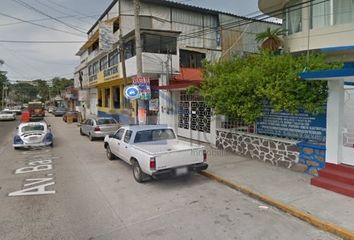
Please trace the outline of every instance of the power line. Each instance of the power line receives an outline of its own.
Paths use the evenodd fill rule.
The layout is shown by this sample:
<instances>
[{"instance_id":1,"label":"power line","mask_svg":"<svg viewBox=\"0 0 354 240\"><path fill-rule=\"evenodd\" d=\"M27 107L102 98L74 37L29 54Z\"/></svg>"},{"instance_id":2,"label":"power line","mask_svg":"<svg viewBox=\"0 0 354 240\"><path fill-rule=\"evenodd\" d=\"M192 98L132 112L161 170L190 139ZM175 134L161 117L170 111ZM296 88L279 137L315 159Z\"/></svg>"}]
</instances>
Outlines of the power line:
<instances>
[{"instance_id":1,"label":"power line","mask_svg":"<svg viewBox=\"0 0 354 240\"><path fill-rule=\"evenodd\" d=\"M66 15L67 13L60 10L55 7L52 6L39 0L36 0L37 3L41 5L46 7L47 8L52 10L61 14ZM81 22L81 23L88 24L88 23L78 18L75 18L75 20L77 20ZM73 26L77 28L79 28L78 26L72 25ZM60 19L59 17L56 18Z\"/></svg>"},{"instance_id":2,"label":"power line","mask_svg":"<svg viewBox=\"0 0 354 240\"><path fill-rule=\"evenodd\" d=\"M85 41L54 41L46 40L40 41L42 40L37 41L33 41L29 40L30 41L22 40L0 40L0 42L5 43L25 43L42 44L68 44L79 43L83 43L87 41Z\"/></svg>"},{"instance_id":3,"label":"power line","mask_svg":"<svg viewBox=\"0 0 354 240\"><path fill-rule=\"evenodd\" d=\"M49 2L57 6L62 8L63 9L71 11L76 13L84 17L89 17L96 20L94 17L95 16L89 16L85 15L74 9L68 8L70 7L67 7L56 2L51 0L46 0Z\"/></svg>"},{"instance_id":4,"label":"power line","mask_svg":"<svg viewBox=\"0 0 354 240\"><path fill-rule=\"evenodd\" d=\"M28 9L32 10L43 15L52 19L55 21L60 23L72 29L82 33L86 34L85 31L83 31L76 27L61 20L46 13L26 3L21 0L12 0L15 2L23 6Z\"/></svg>"},{"instance_id":5,"label":"power line","mask_svg":"<svg viewBox=\"0 0 354 240\"><path fill-rule=\"evenodd\" d=\"M58 17L56 17L60 19L75 18L76 16L77 19L81 19L97 16L99 16L99 14L95 14L97 15L93 15L84 17L77 17L79 15L67 15ZM51 18L37 18L39 19L34 19L28 20L26 21L34 22L38 22L52 20ZM23 23L23 21L17 21L13 22L3 24L0 24L0 27L14 25Z\"/></svg>"},{"instance_id":6,"label":"power line","mask_svg":"<svg viewBox=\"0 0 354 240\"><path fill-rule=\"evenodd\" d=\"M65 33L73 35L82 37L83 36L72 32L67 31L55 28L46 26L41 24L36 23L26 20L22 19L0 12L0 15L17 20L23 22L33 25L43 28L51 30Z\"/></svg>"}]
</instances>

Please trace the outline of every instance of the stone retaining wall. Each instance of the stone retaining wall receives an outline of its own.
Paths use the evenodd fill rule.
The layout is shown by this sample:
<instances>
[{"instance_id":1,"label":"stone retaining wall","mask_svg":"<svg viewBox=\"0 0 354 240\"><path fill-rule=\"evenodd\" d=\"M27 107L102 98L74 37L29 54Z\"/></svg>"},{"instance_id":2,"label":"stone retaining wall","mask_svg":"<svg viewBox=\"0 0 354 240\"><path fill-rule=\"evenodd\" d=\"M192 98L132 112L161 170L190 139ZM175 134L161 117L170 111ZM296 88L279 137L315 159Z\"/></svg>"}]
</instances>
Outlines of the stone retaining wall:
<instances>
[{"instance_id":1,"label":"stone retaining wall","mask_svg":"<svg viewBox=\"0 0 354 240\"><path fill-rule=\"evenodd\" d=\"M298 142L284 139L268 137L267 136L252 134L248 134L240 132L236 132L226 129L218 129L217 132L216 146L221 149L233 152L237 154L244 155L253 159L257 159L266 162L271 163L272 165L290 168L294 165L299 161L299 153L297 145Z\"/></svg>"}]
</instances>

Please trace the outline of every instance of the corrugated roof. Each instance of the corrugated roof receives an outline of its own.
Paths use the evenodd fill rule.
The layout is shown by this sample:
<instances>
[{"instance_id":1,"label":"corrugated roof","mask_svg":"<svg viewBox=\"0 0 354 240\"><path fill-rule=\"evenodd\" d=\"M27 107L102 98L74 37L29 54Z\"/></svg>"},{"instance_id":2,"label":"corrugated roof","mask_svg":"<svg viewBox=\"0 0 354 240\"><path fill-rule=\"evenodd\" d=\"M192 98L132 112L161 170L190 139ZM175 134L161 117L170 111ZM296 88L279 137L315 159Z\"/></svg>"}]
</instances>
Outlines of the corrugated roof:
<instances>
[{"instance_id":1,"label":"corrugated roof","mask_svg":"<svg viewBox=\"0 0 354 240\"><path fill-rule=\"evenodd\" d=\"M166 0L139 0L142 2L171 7L187 10L195 11L197 12L210 14L214 15L223 14L248 20L256 21L261 22L266 22L268 21L261 20L257 20L253 18L246 17L230 13L217 10L210 9L182 3ZM112 2L105 11L90 29L87 33L89 33L96 27L100 20L102 20L106 14L110 11L118 0L113 0ZM267 22L270 23L274 23L272 22Z\"/></svg>"}]
</instances>

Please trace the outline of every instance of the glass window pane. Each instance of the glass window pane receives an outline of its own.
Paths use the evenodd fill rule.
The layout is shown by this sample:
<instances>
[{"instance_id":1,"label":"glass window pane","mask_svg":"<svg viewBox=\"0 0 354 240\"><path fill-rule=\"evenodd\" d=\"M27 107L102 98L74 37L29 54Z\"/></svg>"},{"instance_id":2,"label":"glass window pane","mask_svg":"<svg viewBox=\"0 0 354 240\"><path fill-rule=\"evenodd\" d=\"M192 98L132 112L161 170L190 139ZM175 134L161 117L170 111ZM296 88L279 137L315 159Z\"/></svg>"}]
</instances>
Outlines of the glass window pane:
<instances>
[{"instance_id":1,"label":"glass window pane","mask_svg":"<svg viewBox=\"0 0 354 240\"><path fill-rule=\"evenodd\" d=\"M311 8L312 24L312 28L317 28L327 26L331 25L330 24L330 1L316 0L314 0L314 1Z\"/></svg>"},{"instance_id":2,"label":"glass window pane","mask_svg":"<svg viewBox=\"0 0 354 240\"><path fill-rule=\"evenodd\" d=\"M334 24L341 24L350 23L354 22L354 1L352 0L333 0L333 10Z\"/></svg>"},{"instance_id":3,"label":"glass window pane","mask_svg":"<svg viewBox=\"0 0 354 240\"><path fill-rule=\"evenodd\" d=\"M160 36L155 35L145 34L143 37L143 52L158 53L160 53Z\"/></svg>"},{"instance_id":4,"label":"glass window pane","mask_svg":"<svg viewBox=\"0 0 354 240\"><path fill-rule=\"evenodd\" d=\"M302 6L300 5L302 0L292 0L287 6L287 10L286 19L288 34L296 33L302 31Z\"/></svg>"},{"instance_id":5,"label":"glass window pane","mask_svg":"<svg viewBox=\"0 0 354 240\"><path fill-rule=\"evenodd\" d=\"M172 54L176 54L177 52L176 47L177 49L177 39L174 37L170 37L162 36L161 39L161 48L160 53L163 53L168 54L166 53Z\"/></svg>"}]
</instances>

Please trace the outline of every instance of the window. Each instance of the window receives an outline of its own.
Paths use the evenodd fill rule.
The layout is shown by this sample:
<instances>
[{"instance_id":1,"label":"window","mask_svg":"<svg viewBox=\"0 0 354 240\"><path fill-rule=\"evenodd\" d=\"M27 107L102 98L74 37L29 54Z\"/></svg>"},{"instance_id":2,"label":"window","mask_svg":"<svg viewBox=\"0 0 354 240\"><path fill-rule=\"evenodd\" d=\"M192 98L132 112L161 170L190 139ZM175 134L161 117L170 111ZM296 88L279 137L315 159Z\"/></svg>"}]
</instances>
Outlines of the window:
<instances>
[{"instance_id":1,"label":"window","mask_svg":"<svg viewBox=\"0 0 354 240\"><path fill-rule=\"evenodd\" d=\"M114 50L114 51L110 53L108 59L109 57L108 62L108 66L111 67L118 64L119 60L119 54L117 49Z\"/></svg>"},{"instance_id":2,"label":"window","mask_svg":"<svg viewBox=\"0 0 354 240\"><path fill-rule=\"evenodd\" d=\"M136 55L135 50L135 40L132 40L128 41L125 45L125 59L128 59Z\"/></svg>"},{"instance_id":3,"label":"window","mask_svg":"<svg viewBox=\"0 0 354 240\"><path fill-rule=\"evenodd\" d=\"M97 125L102 125L113 124L117 124L116 120L112 118L101 118L103 119L98 119L97 121Z\"/></svg>"},{"instance_id":4,"label":"window","mask_svg":"<svg viewBox=\"0 0 354 240\"><path fill-rule=\"evenodd\" d=\"M350 23L354 22L354 0L333 0L333 10L334 24L341 24Z\"/></svg>"},{"instance_id":5,"label":"window","mask_svg":"<svg viewBox=\"0 0 354 240\"><path fill-rule=\"evenodd\" d=\"M125 135L124 140L125 143L128 143L130 140L132 135L132 131L130 130L128 130Z\"/></svg>"},{"instance_id":6,"label":"window","mask_svg":"<svg viewBox=\"0 0 354 240\"><path fill-rule=\"evenodd\" d=\"M88 70L89 76L93 75L92 66L93 65L89 65Z\"/></svg>"},{"instance_id":7,"label":"window","mask_svg":"<svg viewBox=\"0 0 354 240\"><path fill-rule=\"evenodd\" d=\"M105 56L101 58L100 61L100 71L102 71L106 69L107 69L108 64L107 60L107 56Z\"/></svg>"},{"instance_id":8,"label":"window","mask_svg":"<svg viewBox=\"0 0 354 240\"><path fill-rule=\"evenodd\" d=\"M318 28L328 26L330 25L330 11L331 13L330 6L330 1L316 0L314 0L311 7L311 27L314 28Z\"/></svg>"},{"instance_id":9,"label":"window","mask_svg":"<svg viewBox=\"0 0 354 240\"><path fill-rule=\"evenodd\" d=\"M193 51L180 50L180 63L181 67L188 68L201 68L202 66L202 60L206 57L204 53L193 52Z\"/></svg>"},{"instance_id":10,"label":"window","mask_svg":"<svg viewBox=\"0 0 354 240\"><path fill-rule=\"evenodd\" d=\"M122 129L118 130L119 131L115 134L114 138L120 140L121 140L125 131L125 129Z\"/></svg>"},{"instance_id":11,"label":"window","mask_svg":"<svg viewBox=\"0 0 354 240\"><path fill-rule=\"evenodd\" d=\"M292 0L287 4L286 16L285 26L288 32L288 34L291 34L296 33L302 31L302 6L301 4L302 0Z\"/></svg>"},{"instance_id":12,"label":"window","mask_svg":"<svg viewBox=\"0 0 354 240\"><path fill-rule=\"evenodd\" d=\"M99 69L99 63L97 60L96 62L92 64L92 75L97 74L97 73Z\"/></svg>"},{"instance_id":13,"label":"window","mask_svg":"<svg viewBox=\"0 0 354 240\"><path fill-rule=\"evenodd\" d=\"M113 101L114 107L115 109L119 109L120 107L120 89L119 87L115 87L113 90Z\"/></svg>"},{"instance_id":14,"label":"window","mask_svg":"<svg viewBox=\"0 0 354 240\"><path fill-rule=\"evenodd\" d=\"M119 19L118 19L114 21L113 26L113 33L117 32L119 29L120 28Z\"/></svg>"},{"instance_id":15,"label":"window","mask_svg":"<svg viewBox=\"0 0 354 240\"><path fill-rule=\"evenodd\" d=\"M95 41L97 42L94 42L89 50L89 54L90 53L96 50L97 48L98 50L99 45L99 41Z\"/></svg>"},{"instance_id":16,"label":"window","mask_svg":"<svg viewBox=\"0 0 354 240\"><path fill-rule=\"evenodd\" d=\"M138 131L136 134L134 142L137 143L147 142L156 141L160 141L164 140L175 139L175 135L173 131L170 129L153 129L155 130L150 130Z\"/></svg>"},{"instance_id":17,"label":"window","mask_svg":"<svg viewBox=\"0 0 354 240\"><path fill-rule=\"evenodd\" d=\"M166 53L175 54L177 53L177 39L174 37L163 36L148 34L143 34L142 36L143 46L143 50L144 52L157 53L168 54Z\"/></svg>"},{"instance_id":18,"label":"window","mask_svg":"<svg viewBox=\"0 0 354 240\"><path fill-rule=\"evenodd\" d=\"M21 129L21 132L36 131L44 131L44 126L42 125L25 125L27 126L23 126Z\"/></svg>"},{"instance_id":19,"label":"window","mask_svg":"<svg viewBox=\"0 0 354 240\"><path fill-rule=\"evenodd\" d=\"M105 103L104 107L109 108L110 108L110 90L111 89L107 88L103 91L105 91L105 101L104 105Z\"/></svg>"}]
</instances>

